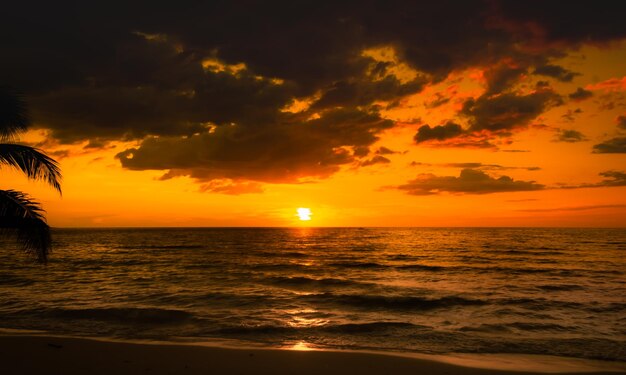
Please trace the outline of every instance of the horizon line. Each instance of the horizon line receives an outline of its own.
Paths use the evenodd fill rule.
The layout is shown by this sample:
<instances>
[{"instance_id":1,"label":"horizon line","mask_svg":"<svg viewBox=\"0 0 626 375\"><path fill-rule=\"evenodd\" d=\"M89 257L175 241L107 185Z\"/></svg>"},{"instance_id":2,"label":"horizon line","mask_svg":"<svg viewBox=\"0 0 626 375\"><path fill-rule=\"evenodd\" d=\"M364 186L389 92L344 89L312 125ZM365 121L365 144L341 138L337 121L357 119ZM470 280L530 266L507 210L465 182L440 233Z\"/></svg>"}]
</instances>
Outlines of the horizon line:
<instances>
[{"instance_id":1,"label":"horizon line","mask_svg":"<svg viewBox=\"0 0 626 375\"><path fill-rule=\"evenodd\" d=\"M613 227L601 226L456 226L453 225L449 226L78 226L74 227L70 226L51 226L50 229L395 229L454 229L626 229L626 226L617 226Z\"/></svg>"}]
</instances>

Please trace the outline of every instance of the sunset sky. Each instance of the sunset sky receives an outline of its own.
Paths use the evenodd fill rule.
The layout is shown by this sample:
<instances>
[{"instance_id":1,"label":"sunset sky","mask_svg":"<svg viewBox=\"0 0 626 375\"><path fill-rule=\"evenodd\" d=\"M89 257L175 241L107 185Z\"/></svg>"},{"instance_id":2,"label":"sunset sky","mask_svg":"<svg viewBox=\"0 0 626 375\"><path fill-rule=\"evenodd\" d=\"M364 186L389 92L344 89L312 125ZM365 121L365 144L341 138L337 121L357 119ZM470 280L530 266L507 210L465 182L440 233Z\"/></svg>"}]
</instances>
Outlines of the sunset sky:
<instances>
[{"instance_id":1,"label":"sunset sky","mask_svg":"<svg viewBox=\"0 0 626 375\"><path fill-rule=\"evenodd\" d=\"M607 1L433 1L304 1L282 2L247 1L179 2L163 7L152 2L125 4L80 2L66 7L48 2L33 5L27 1L10 3L0 26L3 56L0 60L0 81L26 94L34 126L20 141L42 149L59 161L64 175L62 197L43 183L28 181L19 174L3 168L1 187L26 191L43 204L52 227L128 226L626 226L626 26L623 5ZM301 220L297 208L310 208L310 220Z\"/></svg>"}]
</instances>

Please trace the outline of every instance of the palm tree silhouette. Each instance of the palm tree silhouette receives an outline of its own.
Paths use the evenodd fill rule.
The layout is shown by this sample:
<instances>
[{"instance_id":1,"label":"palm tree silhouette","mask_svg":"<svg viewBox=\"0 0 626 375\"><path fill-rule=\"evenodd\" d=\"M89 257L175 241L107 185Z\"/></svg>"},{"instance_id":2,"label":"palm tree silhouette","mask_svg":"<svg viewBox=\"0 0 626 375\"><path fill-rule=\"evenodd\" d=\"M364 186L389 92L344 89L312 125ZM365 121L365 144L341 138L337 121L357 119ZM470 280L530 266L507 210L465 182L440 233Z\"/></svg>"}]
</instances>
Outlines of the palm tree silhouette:
<instances>
[{"instance_id":1,"label":"palm tree silhouette","mask_svg":"<svg viewBox=\"0 0 626 375\"><path fill-rule=\"evenodd\" d=\"M27 130L30 120L27 107L22 95L9 87L0 86L0 166L9 166L21 171L30 179L45 181L61 194L61 173L58 163L39 150L35 148L15 143L19 134ZM51 243L50 229L46 221L43 210L38 202L34 200L25 193L13 190L0 190L0 233L15 235L25 251L35 256L38 261L43 263L47 261Z\"/></svg>"}]
</instances>

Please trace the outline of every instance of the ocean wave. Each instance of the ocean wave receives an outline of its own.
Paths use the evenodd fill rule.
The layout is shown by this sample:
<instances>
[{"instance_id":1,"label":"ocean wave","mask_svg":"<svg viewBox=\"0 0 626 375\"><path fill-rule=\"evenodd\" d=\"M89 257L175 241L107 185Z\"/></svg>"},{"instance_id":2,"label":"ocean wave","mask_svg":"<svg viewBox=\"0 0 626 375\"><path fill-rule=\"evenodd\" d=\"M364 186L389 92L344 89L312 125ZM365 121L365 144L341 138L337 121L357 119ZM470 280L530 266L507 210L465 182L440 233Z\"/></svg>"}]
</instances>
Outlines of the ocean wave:
<instances>
[{"instance_id":1,"label":"ocean wave","mask_svg":"<svg viewBox=\"0 0 626 375\"><path fill-rule=\"evenodd\" d=\"M301 276L287 277L278 276L280 277L272 277L268 278L269 282L276 285L289 286L351 286L360 284L361 283L349 280L330 278L326 278L318 279Z\"/></svg>"},{"instance_id":2,"label":"ocean wave","mask_svg":"<svg viewBox=\"0 0 626 375\"><path fill-rule=\"evenodd\" d=\"M553 285L547 284L549 285L541 285L537 286L537 288L542 290L549 291L565 291L580 290L585 289L579 285L569 284Z\"/></svg>"},{"instance_id":3,"label":"ocean wave","mask_svg":"<svg viewBox=\"0 0 626 375\"><path fill-rule=\"evenodd\" d=\"M473 306L483 305L488 303L482 300L469 299L457 296L447 296L439 298L427 298L407 296L362 295L324 293L300 297L308 301L316 303L327 303L373 309L392 309L415 310L428 310L453 307L458 306Z\"/></svg>"},{"instance_id":4,"label":"ocean wave","mask_svg":"<svg viewBox=\"0 0 626 375\"><path fill-rule=\"evenodd\" d=\"M540 248L538 249L520 249L498 250L489 250L485 252L500 254L517 255L532 256L548 256L563 255L564 253L560 251L550 251L546 248ZM540 251L539 249L544 249Z\"/></svg>"},{"instance_id":5,"label":"ocean wave","mask_svg":"<svg viewBox=\"0 0 626 375\"><path fill-rule=\"evenodd\" d=\"M356 268L369 269L384 268L388 268L389 266L374 262L334 262L327 265L331 266L345 268Z\"/></svg>"},{"instance_id":6,"label":"ocean wave","mask_svg":"<svg viewBox=\"0 0 626 375\"><path fill-rule=\"evenodd\" d=\"M588 307L587 310L593 312L599 313L614 312L626 312L626 303L614 302L616 303L611 303L604 305Z\"/></svg>"},{"instance_id":7,"label":"ocean wave","mask_svg":"<svg viewBox=\"0 0 626 375\"><path fill-rule=\"evenodd\" d=\"M539 311L549 308L564 309L583 309L588 306L583 303L568 301L554 300L543 298L531 299L533 298L504 298L495 302L501 305L516 305L528 310Z\"/></svg>"},{"instance_id":8,"label":"ocean wave","mask_svg":"<svg viewBox=\"0 0 626 375\"><path fill-rule=\"evenodd\" d=\"M395 267L398 269L409 270L416 270L431 271L435 272L437 271L448 270L449 268L450 267L437 266L418 264L414 264L410 265L404 265Z\"/></svg>"},{"instance_id":9,"label":"ocean wave","mask_svg":"<svg viewBox=\"0 0 626 375\"><path fill-rule=\"evenodd\" d=\"M23 277L13 275L9 275L5 274L4 275L0 275L0 285L5 286L28 286L34 284L34 280Z\"/></svg>"},{"instance_id":10,"label":"ocean wave","mask_svg":"<svg viewBox=\"0 0 626 375\"><path fill-rule=\"evenodd\" d=\"M570 327L561 325L554 323L525 322L516 322L505 325L513 328L521 330L530 331L569 331L574 329L577 327Z\"/></svg>"},{"instance_id":11,"label":"ocean wave","mask_svg":"<svg viewBox=\"0 0 626 375\"><path fill-rule=\"evenodd\" d=\"M578 328L571 326L566 326L554 323L528 322L513 322L509 323L482 324L478 326L461 327L459 330L465 332L476 332L495 333L510 332L514 330L529 331L535 332L536 331L552 331L550 332L559 331L561 332L574 331Z\"/></svg>"},{"instance_id":12,"label":"ocean wave","mask_svg":"<svg viewBox=\"0 0 626 375\"><path fill-rule=\"evenodd\" d=\"M115 308L67 309L52 310L48 314L56 318L95 320L125 323L130 322L134 323L153 324L166 324L179 323L188 320L194 316L186 311L178 310L151 308Z\"/></svg>"},{"instance_id":13,"label":"ocean wave","mask_svg":"<svg viewBox=\"0 0 626 375\"><path fill-rule=\"evenodd\" d=\"M280 334L284 335L295 334L306 332L310 333L315 332L322 332L338 334L350 334L379 333L391 330L404 329L422 329L427 327L404 322L372 322L368 323L329 324L327 325L302 327L298 326L280 325L272 325L272 324L253 326L244 326L246 325L225 327L214 330L212 333L243 335L270 334Z\"/></svg>"},{"instance_id":14,"label":"ocean wave","mask_svg":"<svg viewBox=\"0 0 626 375\"><path fill-rule=\"evenodd\" d=\"M141 249L150 250L174 250L197 249L201 249L207 247L203 245L180 245L122 245L117 247L117 249L130 250L143 250Z\"/></svg>"},{"instance_id":15,"label":"ocean wave","mask_svg":"<svg viewBox=\"0 0 626 375\"><path fill-rule=\"evenodd\" d=\"M397 329L404 329L427 328L426 326L416 325L411 323L401 322L373 322L369 323L354 323L334 325L327 325L320 328L325 332L355 334L362 333L368 333L385 331Z\"/></svg>"},{"instance_id":16,"label":"ocean wave","mask_svg":"<svg viewBox=\"0 0 626 375\"><path fill-rule=\"evenodd\" d=\"M299 258L308 257L312 255L310 254L301 252L293 251L284 251L286 252L277 251L273 252L269 251L257 251L253 253L253 254L260 257L275 257L282 258L280 257L289 258Z\"/></svg>"}]
</instances>

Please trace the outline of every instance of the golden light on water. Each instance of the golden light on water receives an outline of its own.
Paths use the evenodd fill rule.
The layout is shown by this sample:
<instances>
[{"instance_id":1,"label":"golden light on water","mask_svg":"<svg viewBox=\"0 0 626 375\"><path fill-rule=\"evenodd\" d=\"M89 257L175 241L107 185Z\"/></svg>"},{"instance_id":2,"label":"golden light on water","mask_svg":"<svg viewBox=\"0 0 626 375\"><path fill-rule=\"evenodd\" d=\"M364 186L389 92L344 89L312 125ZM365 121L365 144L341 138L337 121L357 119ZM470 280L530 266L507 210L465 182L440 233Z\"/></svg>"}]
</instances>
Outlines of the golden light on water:
<instances>
[{"instance_id":1,"label":"golden light on water","mask_svg":"<svg viewBox=\"0 0 626 375\"><path fill-rule=\"evenodd\" d=\"M298 208L297 211L297 215L301 221L310 221L311 219L312 212L311 211L309 208Z\"/></svg>"}]
</instances>

